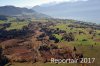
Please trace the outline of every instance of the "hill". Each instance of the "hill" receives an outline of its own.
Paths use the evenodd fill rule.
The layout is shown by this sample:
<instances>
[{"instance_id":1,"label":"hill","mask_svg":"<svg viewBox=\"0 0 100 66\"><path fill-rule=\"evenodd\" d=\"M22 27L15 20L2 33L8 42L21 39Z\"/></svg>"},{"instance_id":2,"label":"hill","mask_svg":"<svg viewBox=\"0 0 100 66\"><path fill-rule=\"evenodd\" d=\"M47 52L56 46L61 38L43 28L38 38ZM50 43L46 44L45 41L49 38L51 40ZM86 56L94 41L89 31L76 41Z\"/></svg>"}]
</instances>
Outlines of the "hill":
<instances>
[{"instance_id":1,"label":"hill","mask_svg":"<svg viewBox=\"0 0 100 66\"><path fill-rule=\"evenodd\" d=\"M46 17L47 19L48 16L44 14L40 13L37 12L31 9L23 8L12 6L4 6L0 7L0 15L11 16L19 16L23 17L26 16L27 18L32 17L38 18L42 18Z\"/></svg>"}]
</instances>

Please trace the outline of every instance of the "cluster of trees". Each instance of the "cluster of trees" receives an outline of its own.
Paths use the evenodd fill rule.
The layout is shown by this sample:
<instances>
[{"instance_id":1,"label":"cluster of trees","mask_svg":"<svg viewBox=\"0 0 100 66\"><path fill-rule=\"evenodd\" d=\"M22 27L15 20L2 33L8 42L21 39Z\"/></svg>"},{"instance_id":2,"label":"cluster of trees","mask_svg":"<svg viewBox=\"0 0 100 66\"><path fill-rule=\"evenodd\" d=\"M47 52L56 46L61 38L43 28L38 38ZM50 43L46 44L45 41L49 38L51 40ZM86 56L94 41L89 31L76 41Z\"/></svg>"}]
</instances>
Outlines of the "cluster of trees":
<instances>
[{"instance_id":1,"label":"cluster of trees","mask_svg":"<svg viewBox=\"0 0 100 66\"><path fill-rule=\"evenodd\" d=\"M7 31L8 30L0 29L0 39L11 39L19 37L25 37L31 35L32 31L30 30L25 26L20 30L15 29L11 30ZM11 24L8 24L5 26L9 26Z\"/></svg>"},{"instance_id":2,"label":"cluster of trees","mask_svg":"<svg viewBox=\"0 0 100 66\"><path fill-rule=\"evenodd\" d=\"M62 38L61 40L64 40L70 42L70 41L74 41L75 39L74 34L72 33L65 33Z\"/></svg>"},{"instance_id":3,"label":"cluster of trees","mask_svg":"<svg viewBox=\"0 0 100 66\"><path fill-rule=\"evenodd\" d=\"M8 60L2 53L3 50L0 44L0 66L4 66L7 62L8 64Z\"/></svg>"},{"instance_id":4,"label":"cluster of trees","mask_svg":"<svg viewBox=\"0 0 100 66\"><path fill-rule=\"evenodd\" d=\"M46 34L44 33L40 35L36 38L40 41L44 40L44 37L46 37Z\"/></svg>"},{"instance_id":5,"label":"cluster of trees","mask_svg":"<svg viewBox=\"0 0 100 66\"><path fill-rule=\"evenodd\" d=\"M0 24L0 25L2 28L0 29L6 29L6 28L11 26L11 23L2 23L4 24Z\"/></svg>"},{"instance_id":6,"label":"cluster of trees","mask_svg":"<svg viewBox=\"0 0 100 66\"><path fill-rule=\"evenodd\" d=\"M50 35L49 38L50 40L54 40L56 44L57 43L60 41L58 38L57 39L55 35Z\"/></svg>"}]
</instances>

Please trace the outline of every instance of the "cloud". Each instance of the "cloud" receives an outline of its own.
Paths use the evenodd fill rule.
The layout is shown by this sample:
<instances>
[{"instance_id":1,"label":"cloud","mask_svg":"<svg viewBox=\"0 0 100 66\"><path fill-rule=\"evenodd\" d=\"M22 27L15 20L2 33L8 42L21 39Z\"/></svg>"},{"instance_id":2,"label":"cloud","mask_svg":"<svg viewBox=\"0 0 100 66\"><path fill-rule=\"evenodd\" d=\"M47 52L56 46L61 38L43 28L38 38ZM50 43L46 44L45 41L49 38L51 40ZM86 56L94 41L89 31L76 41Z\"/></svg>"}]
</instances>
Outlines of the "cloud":
<instances>
[{"instance_id":1,"label":"cloud","mask_svg":"<svg viewBox=\"0 0 100 66\"><path fill-rule=\"evenodd\" d=\"M41 2L47 3L54 2L58 3L63 2L72 2L83 1L89 1L87 0L41 0Z\"/></svg>"},{"instance_id":2,"label":"cloud","mask_svg":"<svg viewBox=\"0 0 100 66\"><path fill-rule=\"evenodd\" d=\"M8 5L12 5L20 7L33 6L45 4L52 3L57 4L55 3L67 2L71 2L84 1L88 1L86 0L0 0L0 4L1 6Z\"/></svg>"},{"instance_id":3,"label":"cloud","mask_svg":"<svg viewBox=\"0 0 100 66\"><path fill-rule=\"evenodd\" d=\"M27 3L28 6L33 6L46 4L52 4L50 5L55 4L56 4L64 2L72 2L85 1L89 1L87 0L29 0L31 1L28 0ZM29 2L29 3L28 4L28 2Z\"/></svg>"},{"instance_id":4,"label":"cloud","mask_svg":"<svg viewBox=\"0 0 100 66\"><path fill-rule=\"evenodd\" d=\"M50 3L55 3L55 4L63 2L72 2L85 1L89 1L87 0L39 0L35 1L38 2L36 4L38 5Z\"/></svg>"}]
</instances>

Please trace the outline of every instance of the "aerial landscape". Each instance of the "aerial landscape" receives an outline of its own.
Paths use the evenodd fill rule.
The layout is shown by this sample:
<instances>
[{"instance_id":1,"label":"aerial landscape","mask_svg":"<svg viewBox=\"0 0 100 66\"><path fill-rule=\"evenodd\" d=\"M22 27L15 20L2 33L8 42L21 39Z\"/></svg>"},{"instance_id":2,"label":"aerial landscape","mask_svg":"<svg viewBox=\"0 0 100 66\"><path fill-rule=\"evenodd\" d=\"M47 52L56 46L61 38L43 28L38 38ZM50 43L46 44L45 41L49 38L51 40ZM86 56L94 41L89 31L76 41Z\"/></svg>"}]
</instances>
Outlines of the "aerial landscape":
<instances>
[{"instance_id":1,"label":"aerial landscape","mask_svg":"<svg viewBox=\"0 0 100 66\"><path fill-rule=\"evenodd\" d=\"M29 0L1 0L0 3L0 66L100 66L100 21L100 0Z\"/></svg>"}]
</instances>

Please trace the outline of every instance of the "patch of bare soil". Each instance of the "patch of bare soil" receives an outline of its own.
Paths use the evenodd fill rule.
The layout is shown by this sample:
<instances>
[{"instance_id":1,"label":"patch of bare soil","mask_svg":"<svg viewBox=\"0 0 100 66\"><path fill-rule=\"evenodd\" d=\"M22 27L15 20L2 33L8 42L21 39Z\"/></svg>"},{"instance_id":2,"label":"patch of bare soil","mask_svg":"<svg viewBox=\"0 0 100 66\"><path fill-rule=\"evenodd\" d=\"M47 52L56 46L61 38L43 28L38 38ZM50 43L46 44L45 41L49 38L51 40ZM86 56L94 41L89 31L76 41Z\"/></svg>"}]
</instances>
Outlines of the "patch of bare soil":
<instances>
[{"instance_id":1,"label":"patch of bare soil","mask_svg":"<svg viewBox=\"0 0 100 66\"><path fill-rule=\"evenodd\" d=\"M94 41L99 42L100 42L100 39L94 39Z\"/></svg>"}]
</instances>

